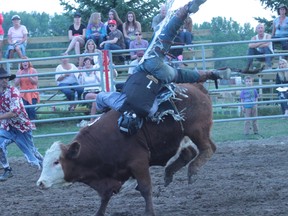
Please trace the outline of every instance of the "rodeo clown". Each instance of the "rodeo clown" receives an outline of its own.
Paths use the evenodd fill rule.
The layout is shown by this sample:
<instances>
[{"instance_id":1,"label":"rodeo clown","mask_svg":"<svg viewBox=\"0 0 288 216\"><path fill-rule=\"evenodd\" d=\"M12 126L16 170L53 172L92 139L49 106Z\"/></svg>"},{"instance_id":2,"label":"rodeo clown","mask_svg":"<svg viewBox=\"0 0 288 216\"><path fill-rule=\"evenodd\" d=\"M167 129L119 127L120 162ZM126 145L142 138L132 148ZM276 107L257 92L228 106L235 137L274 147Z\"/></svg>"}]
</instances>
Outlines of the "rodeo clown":
<instances>
[{"instance_id":1,"label":"rodeo clown","mask_svg":"<svg viewBox=\"0 0 288 216\"><path fill-rule=\"evenodd\" d=\"M111 108L118 111L122 114L118 121L119 130L128 135L133 135L140 129L143 123L143 119L148 116L152 116L157 110L158 106L155 101L155 99L159 91L165 84L173 82L178 83L187 83L204 82L208 79L214 80L221 79L218 73L210 71L199 71L188 69L177 69L164 62L165 57L168 53L179 28L182 26L188 14L195 13L199 10L199 6L207 0L194 0L180 8L171 16L167 15L165 19L160 24L159 30L160 34L155 33L154 38L150 44L138 66L135 69L135 73L128 78L124 85L121 93L117 92L102 92L97 95L96 102L97 110L102 111Z\"/></svg>"}]
</instances>

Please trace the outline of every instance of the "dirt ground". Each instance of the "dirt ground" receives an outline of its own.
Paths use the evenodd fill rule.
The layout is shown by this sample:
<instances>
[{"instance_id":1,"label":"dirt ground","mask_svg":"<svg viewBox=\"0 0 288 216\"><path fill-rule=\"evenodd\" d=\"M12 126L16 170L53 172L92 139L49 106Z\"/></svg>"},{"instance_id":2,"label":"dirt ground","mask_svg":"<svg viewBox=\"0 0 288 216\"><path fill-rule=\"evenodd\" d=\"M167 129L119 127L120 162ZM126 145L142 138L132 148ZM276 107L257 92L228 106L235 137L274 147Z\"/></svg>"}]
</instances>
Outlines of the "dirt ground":
<instances>
[{"instance_id":1,"label":"dirt ground","mask_svg":"<svg viewBox=\"0 0 288 216\"><path fill-rule=\"evenodd\" d=\"M153 199L156 215L161 216L232 216L256 216L288 215L288 135L287 137L217 143L217 152L198 174L193 184L187 185L186 168L175 174L174 181L166 189L163 185L163 167L151 167L151 173L153 180ZM39 176L40 172L27 164L24 159L11 158L10 162L14 172L14 177L5 182L0 182L0 215L5 216L17 215L26 216L64 216L68 215L75 216L85 216L94 215L99 205L99 198L96 192L84 185L77 183L68 188L41 190L36 187L36 182ZM130 184L111 199L106 214L112 216L135 216L142 215L144 208L144 201L139 192L134 189L134 185Z\"/></svg>"}]
</instances>

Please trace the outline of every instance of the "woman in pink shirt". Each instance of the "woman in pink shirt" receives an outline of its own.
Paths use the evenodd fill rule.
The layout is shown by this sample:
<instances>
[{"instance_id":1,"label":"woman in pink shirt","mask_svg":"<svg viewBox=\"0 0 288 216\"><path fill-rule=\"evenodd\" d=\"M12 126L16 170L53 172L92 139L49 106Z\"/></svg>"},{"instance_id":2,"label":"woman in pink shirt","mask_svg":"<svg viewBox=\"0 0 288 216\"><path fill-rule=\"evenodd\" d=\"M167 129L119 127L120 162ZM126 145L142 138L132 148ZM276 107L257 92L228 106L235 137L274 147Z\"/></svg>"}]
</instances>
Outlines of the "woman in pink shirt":
<instances>
[{"instance_id":1,"label":"woman in pink shirt","mask_svg":"<svg viewBox=\"0 0 288 216\"><path fill-rule=\"evenodd\" d=\"M26 27L23 25L21 25L21 20L19 15L13 15L12 18L13 26L9 28L8 33L8 47L7 52L6 54L7 58L12 58L14 57L14 53L17 52L17 53L20 59L21 58L26 55L26 48L28 32Z\"/></svg>"}]
</instances>

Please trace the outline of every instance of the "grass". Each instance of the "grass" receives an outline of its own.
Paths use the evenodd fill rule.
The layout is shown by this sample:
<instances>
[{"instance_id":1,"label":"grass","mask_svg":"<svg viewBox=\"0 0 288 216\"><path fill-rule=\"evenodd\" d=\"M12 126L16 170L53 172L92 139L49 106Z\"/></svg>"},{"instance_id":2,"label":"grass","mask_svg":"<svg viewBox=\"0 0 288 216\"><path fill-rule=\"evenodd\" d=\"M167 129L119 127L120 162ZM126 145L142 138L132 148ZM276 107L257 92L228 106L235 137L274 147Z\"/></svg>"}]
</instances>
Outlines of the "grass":
<instances>
[{"instance_id":1,"label":"grass","mask_svg":"<svg viewBox=\"0 0 288 216\"><path fill-rule=\"evenodd\" d=\"M216 144L220 142L229 141L233 141L247 139L243 134L244 126L244 121L238 121L236 122L218 122L214 123L212 130L212 138ZM284 119L272 119L258 120L259 132L261 136L257 136L251 135L248 139L258 139L283 136L287 135L288 122L288 118ZM33 131L33 135L47 134L51 134L63 132L75 132L80 129L75 125L80 121L62 121L64 122L45 123L37 124L37 130ZM39 138L34 139L35 145L43 155L52 143L59 140L64 143L68 143L72 140L75 135L67 135L65 136L55 136L51 137ZM19 157L23 155L16 145L14 143L8 146L9 156Z\"/></svg>"}]
</instances>

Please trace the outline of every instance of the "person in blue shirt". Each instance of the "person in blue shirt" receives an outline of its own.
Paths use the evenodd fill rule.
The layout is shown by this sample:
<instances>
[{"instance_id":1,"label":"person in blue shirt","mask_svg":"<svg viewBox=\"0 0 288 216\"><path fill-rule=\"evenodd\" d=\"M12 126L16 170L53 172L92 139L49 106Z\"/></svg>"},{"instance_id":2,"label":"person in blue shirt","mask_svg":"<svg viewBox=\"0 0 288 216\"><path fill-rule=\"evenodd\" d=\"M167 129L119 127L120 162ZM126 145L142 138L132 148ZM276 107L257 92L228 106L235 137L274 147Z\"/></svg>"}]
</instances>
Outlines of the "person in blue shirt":
<instances>
[{"instance_id":1,"label":"person in blue shirt","mask_svg":"<svg viewBox=\"0 0 288 216\"><path fill-rule=\"evenodd\" d=\"M257 110L257 104L250 102L254 102L258 101L258 93L256 89L252 89L251 88L247 89L243 89L240 94L240 98L242 103L244 103L246 102L250 104L244 104L242 107L242 112L244 113L244 117L247 118L251 117L255 117L258 115ZM245 135L249 135L250 129L252 123L252 126L254 134L258 134L258 129L257 120L255 119L251 120L246 120L244 124L244 133ZM250 87L253 86L253 78L249 76L246 76L244 80L245 80L245 83L246 87Z\"/></svg>"}]
</instances>

